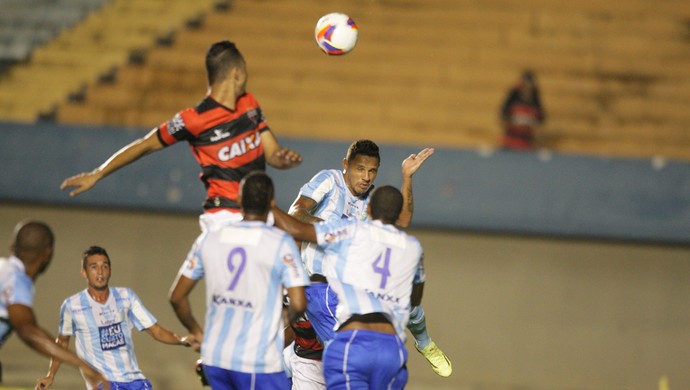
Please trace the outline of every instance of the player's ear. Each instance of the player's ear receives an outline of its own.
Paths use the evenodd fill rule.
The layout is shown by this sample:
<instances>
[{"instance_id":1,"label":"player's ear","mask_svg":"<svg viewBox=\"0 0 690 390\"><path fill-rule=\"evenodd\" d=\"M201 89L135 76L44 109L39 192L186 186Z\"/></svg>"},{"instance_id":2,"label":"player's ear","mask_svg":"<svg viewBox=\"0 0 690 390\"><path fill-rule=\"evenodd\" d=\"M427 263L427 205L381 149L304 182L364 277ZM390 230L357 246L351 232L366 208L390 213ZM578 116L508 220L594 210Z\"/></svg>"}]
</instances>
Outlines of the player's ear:
<instances>
[{"instance_id":1,"label":"player's ear","mask_svg":"<svg viewBox=\"0 0 690 390\"><path fill-rule=\"evenodd\" d=\"M344 158L342 164L343 168L343 172L344 174L347 170L347 165L348 167L347 161L348 160Z\"/></svg>"}]
</instances>

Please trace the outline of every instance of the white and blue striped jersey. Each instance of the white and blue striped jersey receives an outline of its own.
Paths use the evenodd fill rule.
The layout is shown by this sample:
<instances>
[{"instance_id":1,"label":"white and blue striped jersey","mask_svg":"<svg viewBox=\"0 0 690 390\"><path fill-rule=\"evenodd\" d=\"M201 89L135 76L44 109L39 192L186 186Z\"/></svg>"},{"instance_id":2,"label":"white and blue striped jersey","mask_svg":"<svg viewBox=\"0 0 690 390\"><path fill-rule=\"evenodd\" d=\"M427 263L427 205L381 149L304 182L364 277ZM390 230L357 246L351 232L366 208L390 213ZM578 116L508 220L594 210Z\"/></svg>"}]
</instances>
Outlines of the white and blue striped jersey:
<instances>
[{"instance_id":1,"label":"white and blue striped jersey","mask_svg":"<svg viewBox=\"0 0 690 390\"><path fill-rule=\"evenodd\" d=\"M260 221L242 221L200 234L179 272L186 277L195 280L205 277L207 306L201 354L204 364L229 370L247 373L275 373L284 371L282 357L284 345L282 309L283 289L309 285L309 279L299 259L299 254L295 241L283 231Z\"/></svg>"},{"instance_id":2,"label":"white and blue striped jersey","mask_svg":"<svg viewBox=\"0 0 690 390\"><path fill-rule=\"evenodd\" d=\"M34 286L30 277L26 274L23 262L15 256L7 258L0 258L0 347L10 334L12 330L9 320L8 309L10 305L19 304L29 307L33 307L34 291Z\"/></svg>"},{"instance_id":3,"label":"white and blue striped jersey","mask_svg":"<svg viewBox=\"0 0 690 390\"><path fill-rule=\"evenodd\" d=\"M127 382L146 378L139 368L135 354L132 336L132 328L136 327L140 331L149 328L157 322L155 317L145 308L137 295L130 288L116 287L110 287L109 297L103 305L92 298L86 289L66 299L61 306L60 314L59 335L75 337L75 348L78 356L87 362L104 375L108 381Z\"/></svg>"},{"instance_id":4,"label":"white and blue striped jersey","mask_svg":"<svg viewBox=\"0 0 690 390\"><path fill-rule=\"evenodd\" d=\"M316 207L311 214L325 221L345 219L364 220L368 218L367 209L370 191L362 197L358 197L352 194L346 184L343 171L332 169L319 171L310 181L302 186L298 195L308 197L316 202ZM304 242L301 251L302 260L309 274L324 274L322 266L324 255L324 251L315 244Z\"/></svg>"},{"instance_id":5,"label":"white and blue striped jersey","mask_svg":"<svg viewBox=\"0 0 690 390\"><path fill-rule=\"evenodd\" d=\"M318 243L324 247L328 255L324 265L329 284L338 295L338 304L336 312L336 329L353 315L380 312L385 314L394 326L401 340L405 341L405 334L411 306L410 299L413 285L425 282L422 247L415 237L408 235L391 225L385 225L379 221L340 220L315 224Z\"/></svg>"}]
</instances>

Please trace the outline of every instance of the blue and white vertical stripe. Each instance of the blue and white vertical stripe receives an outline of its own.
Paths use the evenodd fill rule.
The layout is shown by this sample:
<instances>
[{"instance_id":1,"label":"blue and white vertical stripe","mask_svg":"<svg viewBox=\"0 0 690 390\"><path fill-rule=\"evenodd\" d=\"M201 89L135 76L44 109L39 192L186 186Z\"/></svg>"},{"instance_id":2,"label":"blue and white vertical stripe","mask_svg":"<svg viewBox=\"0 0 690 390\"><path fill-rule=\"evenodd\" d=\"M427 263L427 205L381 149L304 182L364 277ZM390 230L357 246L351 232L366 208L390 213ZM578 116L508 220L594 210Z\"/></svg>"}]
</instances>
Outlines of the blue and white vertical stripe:
<instances>
[{"instance_id":1,"label":"blue and white vertical stripe","mask_svg":"<svg viewBox=\"0 0 690 390\"><path fill-rule=\"evenodd\" d=\"M316 201L316 207L312 214L325 221L345 219L352 219L363 220L367 218L368 196L361 198L353 195L347 187L342 171L333 169L320 171L307 183L302 186L298 196L304 196ZM325 252L314 243L303 243L302 248L302 259L309 274L325 274L322 265Z\"/></svg>"},{"instance_id":2,"label":"blue and white vertical stripe","mask_svg":"<svg viewBox=\"0 0 690 390\"><path fill-rule=\"evenodd\" d=\"M140 331L148 328L156 323L156 318L145 308L136 294L130 288L111 287L109 297L105 304L101 304L92 299L86 289L66 299L61 306L59 331L59 335L75 337L75 346L77 354L99 371L103 373L109 381L128 382L145 378L139 367L134 351L132 336L132 328L136 327Z\"/></svg>"},{"instance_id":3,"label":"blue and white vertical stripe","mask_svg":"<svg viewBox=\"0 0 690 390\"><path fill-rule=\"evenodd\" d=\"M207 306L204 336L201 354L205 364L215 367L247 373L274 373L283 371L282 355L283 347L282 305L283 289L309 285L308 277L301 263L297 247L293 239L283 231L258 221L242 221L208 232L195 243L195 248L180 269L181 274L193 280L205 278Z\"/></svg>"},{"instance_id":4,"label":"blue and white vertical stripe","mask_svg":"<svg viewBox=\"0 0 690 390\"><path fill-rule=\"evenodd\" d=\"M423 254L421 246L415 237L410 236L390 225L385 225L378 221L341 220L324 222L315 225L319 245L324 247L328 255L324 266L329 283L338 296L337 319L336 328L354 314L363 314L379 312L385 313L394 325L401 340L405 340L405 331L409 317L411 291L414 283L422 283L425 278L422 262Z\"/></svg>"}]
</instances>

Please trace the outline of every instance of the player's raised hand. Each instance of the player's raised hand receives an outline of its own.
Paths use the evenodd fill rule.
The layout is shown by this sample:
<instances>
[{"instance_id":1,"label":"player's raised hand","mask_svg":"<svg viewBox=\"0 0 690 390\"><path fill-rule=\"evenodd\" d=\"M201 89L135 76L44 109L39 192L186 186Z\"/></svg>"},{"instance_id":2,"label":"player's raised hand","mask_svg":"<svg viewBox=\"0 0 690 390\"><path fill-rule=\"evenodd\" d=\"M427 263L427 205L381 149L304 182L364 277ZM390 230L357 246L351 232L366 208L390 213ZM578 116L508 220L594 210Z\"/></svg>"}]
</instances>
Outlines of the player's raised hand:
<instances>
[{"instance_id":1,"label":"player's raised hand","mask_svg":"<svg viewBox=\"0 0 690 390\"><path fill-rule=\"evenodd\" d=\"M286 169L291 168L298 166L302 162L302 158L299 153L288 148L280 148L274 152L273 157L277 164L276 168L282 169Z\"/></svg>"},{"instance_id":2,"label":"player's raised hand","mask_svg":"<svg viewBox=\"0 0 690 390\"><path fill-rule=\"evenodd\" d=\"M75 196L92 188L96 183L99 179L98 173L93 172L86 172L68 178L63 181L60 186L60 189L63 190L70 187L77 187L70 192L70 196Z\"/></svg>"},{"instance_id":3,"label":"player's raised hand","mask_svg":"<svg viewBox=\"0 0 690 390\"><path fill-rule=\"evenodd\" d=\"M435 150L434 148L425 148L419 152L415 154L414 153L407 157L402 163L402 173L404 177L410 177L416 173L419 168L424 162L429 157L434 154Z\"/></svg>"}]
</instances>

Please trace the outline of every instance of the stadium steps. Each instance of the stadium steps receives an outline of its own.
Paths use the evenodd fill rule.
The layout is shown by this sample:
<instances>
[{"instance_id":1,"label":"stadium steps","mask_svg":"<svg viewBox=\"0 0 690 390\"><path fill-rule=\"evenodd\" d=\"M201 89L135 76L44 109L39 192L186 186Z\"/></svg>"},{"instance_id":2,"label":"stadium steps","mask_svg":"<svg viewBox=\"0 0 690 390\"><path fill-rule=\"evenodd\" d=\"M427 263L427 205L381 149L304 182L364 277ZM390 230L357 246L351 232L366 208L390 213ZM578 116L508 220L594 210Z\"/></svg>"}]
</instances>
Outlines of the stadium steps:
<instances>
[{"instance_id":1,"label":"stadium steps","mask_svg":"<svg viewBox=\"0 0 690 390\"><path fill-rule=\"evenodd\" d=\"M68 99L70 95L80 95L90 85L109 72L128 63L135 54L144 52L157 43L157 39L163 38L186 25L189 21L199 17L213 8L215 0L199 0L192 2L184 0L169 0L164 2L156 0L113 0L98 11L90 14L80 23L64 32L45 46L37 48L33 53L30 61L12 67L0 80L0 118L33 123L43 113L51 113L59 103Z\"/></svg>"},{"instance_id":2,"label":"stadium steps","mask_svg":"<svg viewBox=\"0 0 690 390\"><path fill-rule=\"evenodd\" d=\"M302 0L294 2L236 0L231 13L210 13L201 29L180 31L173 46L151 48L142 66L126 65L119 70L117 84L92 88L81 108L66 103L59 112L60 121L83 121L87 112L98 113L96 123L148 127L157 125L178 110L194 104L205 92L204 52L212 42L225 38L237 42L249 63L249 89L260 99L270 125L281 135L350 141L358 137L371 137L380 142L461 147L496 145L501 135L498 112L506 92L526 67L536 71L548 119L539 136L543 147L565 152L630 156L662 155L690 161L687 102L690 98L690 54L687 27L679 16L687 9L684 1L670 0L659 4L638 0L623 3L549 2L542 0L473 1L461 0L338 3L340 10L354 17L360 28L360 41L354 52L340 58L327 57L318 51L311 35L317 18L333 9L332 4Z\"/></svg>"}]
</instances>

